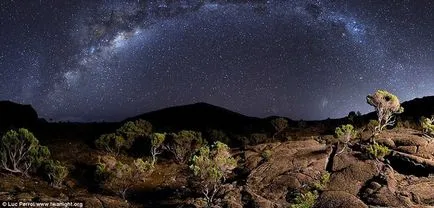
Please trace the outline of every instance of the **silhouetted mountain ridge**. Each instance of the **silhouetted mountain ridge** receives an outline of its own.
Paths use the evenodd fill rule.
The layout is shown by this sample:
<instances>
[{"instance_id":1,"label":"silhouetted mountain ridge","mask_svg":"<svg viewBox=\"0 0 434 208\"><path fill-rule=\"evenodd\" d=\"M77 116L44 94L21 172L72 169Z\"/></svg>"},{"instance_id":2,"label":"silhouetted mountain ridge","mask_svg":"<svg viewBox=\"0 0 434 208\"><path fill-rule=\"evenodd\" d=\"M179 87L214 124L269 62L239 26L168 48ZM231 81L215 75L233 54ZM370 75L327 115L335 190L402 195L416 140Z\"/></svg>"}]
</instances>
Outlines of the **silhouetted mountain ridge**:
<instances>
[{"instance_id":1,"label":"silhouetted mountain ridge","mask_svg":"<svg viewBox=\"0 0 434 208\"><path fill-rule=\"evenodd\" d=\"M258 132L265 131L270 128L270 120L279 116L273 116L262 118L248 116L217 106L202 102L197 103L171 107L161 109L125 119L122 123L126 121L138 119L144 119L149 121L155 126L163 130L173 130L190 129L195 130L218 129L236 132ZM9 101L0 101L0 127L13 127L31 125L41 121L43 119L38 119L38 115L31 105L25 105L16 103ZM428 96L420 98L416 98L412 100L403 102L404 112L400 116L402 119L417 120L422 116L429 117L434 114L434 96ZM369 119L375 119L375 111L362 116ZM289 119L289 125L296 125L296 121ZM332 119L335 120L340 120L344 119Z\"/></svg>"},{"instance_id":2,"label":"silhouetted mountain ridge","mask_svg":"<svg viewBox=\"0 0 434 208\"><path fill-rule=\"evenodd\" d=\"M166 108L142 114L125 120L126 121L139 119L143 119L149 121L155 126L162 128L173 130L189 129L196 130L217 129L221 129L233 131L250 131L253 129L263 129L266 125L267 119L247 116L227 109L203 102L191 104Z\"/></svg>"},{"instance_id":3,"label":"silhouetted mountain ridge","mask_svg":"<svg viewBox=\"0 0 434 208\"><path fill-rule=\"evenodd\" d=\"M38 122L38 115L37 113L31 105L25 105L16 103L9 101L0 101L0 127L16 127L27 126L32 125Z\"/></svg>"},{"instance_id":4,"label":"silhouetted mountain ridge","mask_svg":"<svg viewBox=\"0 0 434 208\"><path fill-rule=\"evenodd\" d=\"M429 117L434 114L434 96L425 96L427 97L420 98L416 98L412 100L404 102L401 104L404 109L404 113L403 111L402 116L404 118L410 119L412 118L417 119L421 117L422 116Z\"/></svg>"}]
</instances>

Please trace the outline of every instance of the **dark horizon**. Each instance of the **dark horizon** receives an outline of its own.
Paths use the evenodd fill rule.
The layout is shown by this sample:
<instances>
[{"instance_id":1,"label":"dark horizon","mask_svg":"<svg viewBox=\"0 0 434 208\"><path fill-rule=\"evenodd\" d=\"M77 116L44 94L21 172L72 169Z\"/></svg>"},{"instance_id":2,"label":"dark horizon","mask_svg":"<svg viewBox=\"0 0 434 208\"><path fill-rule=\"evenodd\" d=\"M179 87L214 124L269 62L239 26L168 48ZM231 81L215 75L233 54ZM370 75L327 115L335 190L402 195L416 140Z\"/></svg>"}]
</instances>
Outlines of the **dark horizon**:
<instances>
[{"instance_id":1,"label":"dark horizon","mask_svg":"<svg viewBox=\"0 0 434 208\"><path fill-rule=\"evenodd\" d=\"M300 0L278 1L202 1L198 0L178 1L133 1L95 0L59 1L49 0L28 2L7 0L0 2L0 45L0 100L31 104L42 118L88 122L100 120L113 121L164 108L200 102L210 103L245 115L263 118L273 115L283 116L296 120L318 120L344 117L351 111L370 112L374 109L365 102L365 97L379 89L385 89L398 96L401 101L433 95L434 83L434 6L432 1L328 1L324 0L308 1Z\"/></svg>"},{"instance_id":2,"label":"dark horizon","mask_svg":"<svg viewBox=\"0 0 434 208\"><path fill-rule=\"evenodd\" d=\"M174 108L181 108L187 106L202 105L202 107L205 105L209 105L209 107L220 108L233 113L239 114L243 116L254 118L263 119L275 117L283 117L289 119L293 121L322 121L330 119L342 119L348 116L351 111L340 117L330 117L319 119L313 119L309 120L303 119L296 119L286 116L280 115L274 114L276 115L269 115L261 117L244 114L240 112L227 108L209 103L203 102L197 102L195 103L191 103L187 104L170 106L149 111L138 113L140 114L130 115L117 120L70 120L67 119L63 120L54 120L56 119L42 117L38 114L39 119L43 119L49 122L59 122L82 123L98 123L102 122L109 123L116 123L139 117L146 114L149 114ZM430 98L434 99L434 95L430 96L419 97L409 100L404 100L406 101L401 100L401 104L407 105L406 103L414 102L416 100L423 100L427 98L430 100ZM364 116L368 114L375 113L375 109L364 113L360 112ZM22 105L31 105L25 103L16 103ZM412 111L421 111L416 109L412 109ZM17 102L9 101L4 100L7 102L11 102L15 103ZM407 112L405 108L404 107L404 112ZM0 100L1 103L5 101ZM34 110L38 113L36 109ZM353 111L356 113L358 111ZM429 113L429 109L428 110Z\"/></svg>"}]
</instances>

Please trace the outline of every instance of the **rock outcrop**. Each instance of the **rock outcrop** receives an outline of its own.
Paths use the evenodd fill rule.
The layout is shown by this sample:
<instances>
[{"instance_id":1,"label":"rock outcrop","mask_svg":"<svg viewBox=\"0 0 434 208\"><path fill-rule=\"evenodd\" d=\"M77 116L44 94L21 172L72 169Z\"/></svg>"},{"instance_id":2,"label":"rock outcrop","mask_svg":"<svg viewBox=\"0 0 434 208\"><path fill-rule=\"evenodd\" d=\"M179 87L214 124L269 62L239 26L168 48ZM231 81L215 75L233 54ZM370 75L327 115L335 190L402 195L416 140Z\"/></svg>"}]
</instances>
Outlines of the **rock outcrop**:
<instances>
[{"instance_id":1,"label":"rock outcrop","mask_svg":"<svg viewBox=\"0 0 434 208\"><path fill-rule=\"evenodd\" d=\"M246 188L247 192L255 203L260 207L278 207L288 205L287 198L291 190L295 190L300 189L305 186L310 186L320 178L325 171L331 150L325 144L321 144L313 140L308 140L304 141L291 141L283 143L276 143L265 145L260 145L245 151L247 167L251 169L250 173L247 178ZM268 158L262 158L262 153L267 150L272 153Z\"/></svg>"}]
</instances>

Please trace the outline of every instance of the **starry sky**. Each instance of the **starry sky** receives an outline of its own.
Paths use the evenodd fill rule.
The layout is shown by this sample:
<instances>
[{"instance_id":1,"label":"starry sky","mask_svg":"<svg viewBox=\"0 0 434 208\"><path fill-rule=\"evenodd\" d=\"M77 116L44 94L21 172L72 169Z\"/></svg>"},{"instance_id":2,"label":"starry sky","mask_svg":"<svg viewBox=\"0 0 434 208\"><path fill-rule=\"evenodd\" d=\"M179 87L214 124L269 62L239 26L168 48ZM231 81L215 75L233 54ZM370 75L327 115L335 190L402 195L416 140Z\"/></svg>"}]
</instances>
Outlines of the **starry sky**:
<instances>
[{"instance_id":1,"label":"starry sky","mask_svg":"<svg viewBox=\"0 0 434 208\"><path fill-rule=\"evenodd\" d=\"M251 116L263 117L277 115L306 120L344 117L351 111L368 112L374 110L365 102L365 97L378 89L385 89L397 95L403 101L434 94L434 3L430 0L271 0L267 1L259 0L78 0L70 1L48 0L0 0L0 100L9 100L32 105L43 118L57 120L82 121L115 121L146 112L166 107L201 102L209 103Z\"/></svg>"}]
</instances>

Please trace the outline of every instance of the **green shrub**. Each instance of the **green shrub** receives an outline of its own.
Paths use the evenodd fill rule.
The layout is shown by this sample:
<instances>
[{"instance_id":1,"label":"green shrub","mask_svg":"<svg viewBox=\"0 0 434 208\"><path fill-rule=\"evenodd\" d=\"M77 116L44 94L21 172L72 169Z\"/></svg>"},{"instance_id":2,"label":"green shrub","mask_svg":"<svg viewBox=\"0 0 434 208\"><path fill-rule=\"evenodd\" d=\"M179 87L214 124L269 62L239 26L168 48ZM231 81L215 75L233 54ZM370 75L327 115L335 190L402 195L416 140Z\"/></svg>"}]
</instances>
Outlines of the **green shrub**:
<instances>
[{"instance_id":1,"label":"green shrub","mask_svg":"<svg viewBox=\"0 0 434 208\"><path fill-rule=\"evenodd\" d=\"M357 132L351 124L347 124L345 125L341 125L341 126L336 128L335 131L335 137L341 140L342 142L347 143L353 138L357 136Z\"/></svg>"},{"instance_id":2,"label":"green shrub","mask_svg":"<svg viewBox=\"0 0 434 208\"><path fill-rule=\"evenodd\" d=\"M41 166L43 161L50 157L50 153L47 147L40 145L38 140L36 138L31 132L23 128L21 128L16 131L15 130L11 130L5 133L1 139L0 144L0 168L7 171L14 173L21 173L27 175L29 171L35 171Z\"/></svg>"},{"instance_id":3,"label":"green shrub","mask_svg":"<svg viewBox=\"0 0 434 208\"><path fill-rule=\"evenodd\" d=\"M367 152L370 158L382 160L384 157L391 153L391 152L387 146L381 145L375 142L374 143L374 144L369 145L367 148Z\"/></svg>"},{"instance_id":4,"label":"green shrub","mask_svg":"<svg viewBox=\"0 0 434 208\"><path fill-rule=\"evenodd\" d=\"M215 195L220 189L221 185L232 171L237 166L237 162L231 155L229 151L229 147L225 144L220 142L216 142L210 147L204 146L200 148L196 155L192 158L190 168L192 170L195 181L195 185L205 197L207 201L209 207L213 204Z\"/></svg>"},{"instance_id":5,"label":"green shrub","mask_svg":"<svg viewBox=\"0 0 434 208\"><path fill-rule=\"evenodd\" d=\"M184 130L175 134L174 133L167 135L166 141L164 145L164 148L173 154L177 163L184 164L191 159L192 155L201 147L206 144L206 141L202 138L202 134L199 132Z\"/></svg>"},{"instance_id":6,"label":"green shrub","mask_svg":"<svg viewBox=\"0 0 434 208\"><path fill-rule=\"evenodd\" d=\"M113 191L118 194L124 199L126 199L126 195L128 190L139 181L144 181L148 175L152 173L154 166L149 162L145 162L141 159L134 160L132 164L125 164L119 161L117 161L115 157L110 156L99 157L99 160L96 170L96 175L103 188Z\"/></svg>"},{"instance_id":7,"label":"green shrub","mask_svg":"<svg viewBox=\"0 0 434 208\"><path fill-rule=\"evenodd\" d=\"M104 134L99 137L95 142L96 147L99 149L101 149L107 151L107 152L112 154L117 155L119 154L122 148L126 148L126 140L121 136L114 133L109 133L111 134Z\"/></svg>"},{"instance_id":8,"label":"green shrub","mask_svg":"<svg viewBox=\"0 0 434 208\"><path fill-rule=\"evenodd\" d=\"M294 200L294 203L289 207L294 208L312 208L316 202L316 201L319 196L317 192L318 191L310 191L308 192L299 194Z\"/></svg>"},{"instance_id":9,"label":"green shrub","mask_svg":"<svg viewBox=\"0 0 434 208\"><path fill-rule=\"evenodd\" d=\"M270 157L272 156L272 152L269 150L264 150L261 155L261 156L265 161L269 161Z\"/></svg>"},{"instance_id":10,"label":"green shrub","mask_svg":"<svg viewBox=\"0 0 434 208\"><path fill-rule=\"evenodd\" d=\"M44 173L47 174L49 180L52 186L57 187L61 187L62 184L64 180L68 175L69 173L68 168L63 165L62 164L62 163L58 161L49 160L45 162L44 167Z\"/></svg>"},{"instance_id":11,"label":"green shrub","mask_svg":"<svg viewBox=\"0 0 434 208\"><path fill-rule=\"evenodd\" d=\"M405 110L401 107L399 99L394 95L384 90L378 90L372 95L367 95L367 103L375 108L376 112L377 112L378 124L375 129L375 133L381 132L385 127L389 126L393 126L395 122L394 114L400 114Z\"/></svg>"},{"instance_id":12,"label":"green shrub","mask_svg":"<svg viewBox=\"0 0 434 208\"><path fill-rule=\"evenodd\" d=\"M430 118L428 118L422 117L420 120L421 124L424 134L430 137L434 137L434 116Z\"/></svg>"},{"instance_id":13,"label":"green shrub","mask_svg":"<svg viewBox=\"0 0 434 208\"><path fill-rule=\"evenodd\" d=\"M327 172L323 174L318 182L314 183L313 187L317 190L319 191L323 191L329 182L330 180L330 174L331 173Z\"/></svg>"},{"instance_id":14,"label":"green shrub","mask_svg":"<svg viewBox=\"0 0 434 208\"><path fill-rule=\"evenodd\" d=\"M338 154L342 153L344 151L351 139L355 138L357 135L357 131L355 131L353 126L351 124L347 124L345 125L340 126L342 127L337 127L335 130L335 136L338 140L338 142L340 142L344 144L344 146L340 152L338 152Z\"/></svg>"},{"instance_id":15,"label":"green shrub","mask_svg":"<svg viewBox=\"0 0 434 208\"><path fill-rule=\"evenodd\" d=\"M133 121L129 121L127 122L118 129L116 130L116 134L121 136L125 139L125 143L124 145L127 149L131 148L132 145L137 138L148 136L152 131L152 125L150 122L140 119L139 120Z\"/></svg>"},{"instance_id":16,"label":"green shrub","mask_svg":"<svg viewBox=\"0 0 434 208\"><path fill-rule=\"evenodd\" d=\"M95 145L97 148L105 151L116 156L123 150L126 151L130 150L135 141L140 138L144 138L148 136L152 131L152 125L147 121L139 119L139 120L127 122L117 129L115 133L103 134L95 141Z\"/></svg>"}]
</instances>

